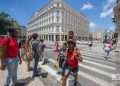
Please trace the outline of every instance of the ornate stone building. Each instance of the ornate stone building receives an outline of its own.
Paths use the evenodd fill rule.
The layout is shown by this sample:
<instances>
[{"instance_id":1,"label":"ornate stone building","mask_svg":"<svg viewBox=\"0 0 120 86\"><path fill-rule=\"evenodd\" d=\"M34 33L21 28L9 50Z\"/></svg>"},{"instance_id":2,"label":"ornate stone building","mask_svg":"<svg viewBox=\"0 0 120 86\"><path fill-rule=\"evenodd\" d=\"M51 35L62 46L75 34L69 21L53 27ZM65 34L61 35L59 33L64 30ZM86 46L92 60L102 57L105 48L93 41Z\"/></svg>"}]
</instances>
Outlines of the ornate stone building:
<instances>
[{"instance_id":1,"label":"ornate stone building","mask_svg":"<svg viewBox=\"0 0 120 86\"><path fill-rule=\"evenodd\" d=\"M67 34L69 30L70 32L70 30L74 31L76 38L80 40L82 39L86 39L88 38L89 28L89 22L86 16L83 15L76 11L67 4L62 0L50 0L49 3L34 13L30 20L29 19L27 30L28 34L31 35L33 33L38 33L41 40L42 39L43 39L48 42L61 41L65 41L67 38Z\"/></svg>"}]
</instances>

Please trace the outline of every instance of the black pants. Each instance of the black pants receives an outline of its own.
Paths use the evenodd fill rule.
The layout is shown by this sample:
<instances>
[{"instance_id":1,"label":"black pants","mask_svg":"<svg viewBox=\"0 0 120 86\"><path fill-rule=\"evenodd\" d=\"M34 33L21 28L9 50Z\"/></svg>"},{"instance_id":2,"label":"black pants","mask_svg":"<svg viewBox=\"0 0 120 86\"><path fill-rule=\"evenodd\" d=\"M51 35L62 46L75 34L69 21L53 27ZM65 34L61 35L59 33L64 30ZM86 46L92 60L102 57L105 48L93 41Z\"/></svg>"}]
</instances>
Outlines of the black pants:
<instances>
[{"instance_id":1,"label":"black pants","mask_svg":"<svg viewBox=\"0 0 120 86\"><path fill-rule=\"evenodd\" d=\"M38 74L38 70L37 67L38 69L39 58L35 57L37 58L32 59L34 60L34 64L33 73L33 77L34 77Z\"/></svg>"}]
</instances>

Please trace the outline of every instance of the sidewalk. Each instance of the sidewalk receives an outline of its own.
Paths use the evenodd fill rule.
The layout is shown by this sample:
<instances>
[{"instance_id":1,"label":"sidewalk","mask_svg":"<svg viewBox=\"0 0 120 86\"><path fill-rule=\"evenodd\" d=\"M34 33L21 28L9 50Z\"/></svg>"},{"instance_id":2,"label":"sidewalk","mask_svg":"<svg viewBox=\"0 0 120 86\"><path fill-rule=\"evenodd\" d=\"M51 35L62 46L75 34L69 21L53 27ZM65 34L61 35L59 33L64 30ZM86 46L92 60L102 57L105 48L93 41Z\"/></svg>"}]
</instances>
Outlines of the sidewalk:
<instances>
[{"instance_id":1,"label":"sidewalk","mask_svg":"<svg viewBox=\"0 0 120 86\"><path fill-rule=\"evenodd\" d=\"M32 72L27 72L27 68L25 63L23 62L20 66L19 64L18 73L18 81L23 82L25 82L26 85L24 86L44 86L44 85L40 79L39 78L35 78L34 80L31 78L32 74ZM5 78L6 80L7 71L0 71L0 86L4 86Z\"/></svg>"}]
</instances>

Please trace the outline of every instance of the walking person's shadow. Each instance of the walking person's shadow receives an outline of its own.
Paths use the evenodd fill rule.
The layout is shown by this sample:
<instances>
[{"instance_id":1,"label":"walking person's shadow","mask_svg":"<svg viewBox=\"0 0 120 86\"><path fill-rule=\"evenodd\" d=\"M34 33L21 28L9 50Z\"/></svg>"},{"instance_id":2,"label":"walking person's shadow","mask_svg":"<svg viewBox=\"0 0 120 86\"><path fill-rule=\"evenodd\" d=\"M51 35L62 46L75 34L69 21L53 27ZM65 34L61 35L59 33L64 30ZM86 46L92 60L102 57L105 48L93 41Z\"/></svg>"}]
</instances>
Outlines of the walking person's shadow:
<instances>
[{"instance_id":1,"label":"walking person's shadow","mask_svg":"<svg viewBox=\"0 0 120 86\"><path fill-rule=\"evenodd\" d=\"M68 86L74 86L74 80L69 80L68 83L69 83ZM75 86L82 86L82 84L81 83L77 81L77 85Z\"/></svg>"},{"instance_id":2,"label":"walking person's shadow","mask_svg":"<svg viewBox=\"0 0 120 86\"><path fill-rule=\"evenodd\" d=\"M16 82L19 83L14 86L28 86L31 81L33 81L32 77L28 77L24 79L20 79Z\"/></svg>"}]
</instances>

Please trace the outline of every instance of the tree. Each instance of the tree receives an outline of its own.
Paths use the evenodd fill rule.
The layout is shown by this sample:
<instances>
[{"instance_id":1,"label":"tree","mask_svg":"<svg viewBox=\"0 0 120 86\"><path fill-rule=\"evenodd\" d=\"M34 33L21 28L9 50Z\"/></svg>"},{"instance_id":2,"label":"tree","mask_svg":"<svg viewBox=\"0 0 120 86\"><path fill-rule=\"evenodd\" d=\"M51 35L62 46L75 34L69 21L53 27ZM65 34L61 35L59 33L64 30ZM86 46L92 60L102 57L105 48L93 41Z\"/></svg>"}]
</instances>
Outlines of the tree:
<instances>
[{"instance_id":1,"label":"tree","mask_svg":"<svg viewBox=\"0 0 120 86\"><path fill-rule=\"evenodd\" d=\"M4 12L0 12L0 35L6 34L8 28L10 27L14 27L19 28L19 23L18 25L17 21L15 21L12 17L11 19L10 15Z\"/></svg>"}]
</instances>

